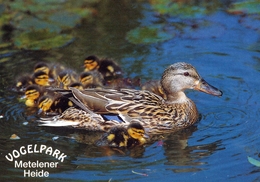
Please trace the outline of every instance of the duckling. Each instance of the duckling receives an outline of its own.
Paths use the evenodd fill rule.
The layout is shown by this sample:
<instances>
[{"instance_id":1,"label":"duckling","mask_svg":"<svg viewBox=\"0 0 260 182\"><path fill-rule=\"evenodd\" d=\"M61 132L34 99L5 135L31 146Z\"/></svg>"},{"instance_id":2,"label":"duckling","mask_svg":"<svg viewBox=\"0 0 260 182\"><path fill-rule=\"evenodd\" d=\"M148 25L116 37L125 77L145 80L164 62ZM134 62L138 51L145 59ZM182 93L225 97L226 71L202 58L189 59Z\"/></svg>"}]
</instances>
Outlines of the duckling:
<instances>
[{"instance_id":1,"label":"duckling","mask_svg":"<svg viewBox=\"0 0 260 182\"><path fill-rule=\"evenodd\" d=\"M96 70L102 74L105 80L109 80L123 76L122 75L122 70L118 64L114 61L110 59L102 59L100 60L97 56L93 55L86 57L84 63L85 71L91 71Z\"/></svg>"},{"instance_id":2,"label":"duckling","mask_svg":"<svg viewBox=\"0 0 260 182\"><path fill-rule=\"evenodd\" d=\"M80 82L83 84L84 88L92 88L103 87L105 82L104 81L102 74L96 71L87 71L86 73L86 71L80 74Z\"/></svg>"},{"instance_id":3,"label":"duckling","mask_svg":"<svg viewBox=\"0 0 260 182\"><path fill-rule=\"evenodd\" d=\"M39 62L35 64L34 68L34 72L41 71L42 71L49 75L50 71L50 69L48 65L46 63L42 62Z\"/></svg>"},{"instance_id":4,"label":"duckling","mask_svg":"<svg viewBox=\"0 0 260 182\"><path fill-rule=\"evenodd\" d=\"M99 139L96 143L99 146L106 146L124 148L133 148L133 147L138 145L142 145L146 143L146 139L144 138L145 132L143 126L138 122L131 122L128 126L127 128L126 128L122 126L116 126L112 128Z\"/></svg>"},{"instance_id":5,"label":"duckling","mask_svg":"<svg viewBox=\"0 0 260 182\"><path fill-rule=\"evenodd\" d=\"M109 80L121 77L123 73L121 68L112 60L108 59L102 59L101 61L100 59L100 64L98 70L103 76L105 80Z\"/></svg>"},{"instance_id":6,"label":"duckling","mask_svg":"<svg viewBox=\"0 0 260 182\"><path fill-rule=\"evenodd\" d=\"M159 80L157 81L149 81L143 84L141 87L142 90L146 90L154 93L160 96L165 99L167 98L166 94L164 92L161 84Z\"/></svg>"},{"instance_id":7,"label":"duckling","mask_svg":"<svg viewBox=\"0 0 260 182\"><path fill-rule=\"evenodd\" d=\"M37 102L41 95L43 95L43 91L41 87L35 84L31 84L33 85L29 85L26 89L25 92L25 96L26 100L25 102L26 106L31 107L37 107Z\"/></svg>"},{"instance_id":8,"label":"duckling","mask_svg":"<svg viewBox=\"0 0 260 182\"><path fill-rule=\"evenodd\" d=\"M41 113L43 112L47 114L60 114L66 110L68 108L74 106L74 103L68 98L63 96L59 94L53 94L55 95L48 94L39 98L38 103L39 113Z\"/></svg>"},{"instance_id":9,"label":"duckling","mask_svg":"<svg viewBox=\"0 0 260 182\"><path fill-rule=\"evenodd\" d=\"M27 75L23 75L17 79L15 87L18 92L24 92L27 86L32 85L33 83L31 76Z\"/></svg>"},{"instance_id":10,"label":"duckling","mask_svg":"<svg viewBox=\"0 0 260 182\"><path fill-rule=\"evenodd\" d=\"M84 61L84 65L85 71L89 71L98 70L100 62L100 61L98 57L94 55L92 55L87 57L86 57Z\"/></svg>"},{"instance_id":11,"label":"duckling","mask_svg":"<svg viewBox=\"0 0 260 182\"><path fill-rule=\"evenodd\" d=\"M58 73L60 73L60 72L65 70L65 67L56 63L54 64L48 64L44 62L39 62L35 64L34 68L34 72L41 71L42 71L49 75L49 77L55 80L57 77Z\"/></svg>"},{"instance_id":12,"label":"duckling","mask_svg":"<svg viewBox=\"0 0 260 182\"><path fill-rule=\"evenodd\" d=\"M59 87L61 88L68 89L69 85L73 83L78 82L78 78L77 74L73 71L69 69L68 69L66 70L65 70L59 73L57 78L58 84Z\"/></svg>"},{"instance_id":13,"label":"duckling","mask_svg":"<svg viewBox=\"0 0 260 182\"><path fill-rule=\"evenodd\" d=\"M50 83L54 82L53 81L53 79L51 79L50 80L49 75L42 71L38 71L36 72L32 75L32 79L33 83L34 83L41 86L50 86Z\"/></svg>"}]
</instances>

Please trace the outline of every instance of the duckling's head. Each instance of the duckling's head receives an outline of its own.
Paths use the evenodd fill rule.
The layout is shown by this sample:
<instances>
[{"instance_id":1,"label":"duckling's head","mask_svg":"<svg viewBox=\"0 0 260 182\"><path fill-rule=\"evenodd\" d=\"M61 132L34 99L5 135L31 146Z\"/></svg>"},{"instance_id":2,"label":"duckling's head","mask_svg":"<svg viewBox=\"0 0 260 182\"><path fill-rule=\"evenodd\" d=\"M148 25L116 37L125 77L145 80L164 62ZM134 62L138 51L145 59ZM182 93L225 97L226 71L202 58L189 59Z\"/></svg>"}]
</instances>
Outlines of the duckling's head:
<instances>
[{"instance_id":1,"label":"duckling's head","mask_svg":"<svg viewBox=\"0 0 260 182\"><path fill-rule=\"evenodd\" d=\"M59 83L59 87L64 88L64 86L67 86L71 84L71 80L69 74L67 72L63 71L59 73L57 79Z\"/></svg>"},{"instance_id":2,"label":"duckling's head","mask_svg":"<svg viewBox=\"0 0 260 182\"><path fill-rule=\"evenodd\" d=\"M77 75L71 70L67 69L69 70L65 70L59 73L57 78L58 82L60 88L68 89L68 86L73 83L76 82L77 78L76 80Z\"/></svg>"},{"instance_id":3,"label":"duckling's head","mask_svg":"<svg viewBox=\"0 0 260 182\"><path fill-rule=\"evenodd\" d=\"M145 136L145 131L143 126L138 122L131 122L127 128L127 131L130 137L132 137L134 139L138 140L141 145L145 143L146 143L146 139L144 138Z\"/></svg>"},{"instance_id":4,"label":"duckling's head","mask_svg":"<svg viewBox=\"0 0 260 182\"><path fill-rule=\"evenodd\" d=\"M22 76L17 79L16 86L17 91L19 91L23 92L26 88L28 86L32 84L33 84L32 79L29 75L24 75Z\"/></svg>"},{"instance_id":5,"label":"duckling's head","mask_svg":"<svg viewBox=\"0 0 260 182\"><path fill-rule=\"evenodd\" d=\"M26 103L25 101L26 106L30 107L34 107L36 104L37 98L38 100L40 96L42 91L41 92L41 88L38 85L34 84L32 85L30 85L26 88L25 93Z\"/></svg>"},{"instance_id":6,"label":"duckling's head","mask_svg":"<svg viewBox=\"0 0 260 182\"><path fill-rule=\"evenodd\" d=\"M48 74L47 74L43 71L38 71L34 73L32 77L33 81L38 85L43 86L50 86L50 82L51 82L53 81L49 78Z\"/></svg>"},{"instance_id":7,"label":"duckling's head","mask_svg":"<svg viewBox=\"0 0 260 182\"><path fill-rule=\"evenodd\" d=\"M48 75L50 71L50 70L49 66L45 63L44 62L40 62L36 64L35 64L34 68L34 72L42 71L46 73Z\"/></svg>"},{"instance_id":8,"label":"duckling's head","mask_svg":"<svg viewBox=\"0 0 260 182\"><path fill-rule=\"evenodd\" d=\"M38 85L34 84L33 85L29 85L26 89L25 91L25 95L26 99L35 100L39 98L41 94L41 89Z\"/></svg>"},{"instance_id":9,"label":"duckling's head","mask_svg":"<svg viewBox=\"0 0 260 182\"><path fill-rule=\"evenodd\" d=\"M38 108L40 109L39 113L41 113L42 111L44 112L48 112L46 111L50 110L51 107L54 101L54 100L51 96L47 95L43 95L45 96L40 97L38 101Z\"/></svg>"},{"instance_id":10,"label":"duckling's head","mask_svg":"<svg viewBox=\"0 0 260 182\"><path fill-rule=\"evenodd\" d=\"M100 61L98 57L94 55L92 55L87 57L86 57L84 61L84 65L85 71L90 71L95 70L99 68Z\"/></svg>"},{"instance_id":11,"label":"duckling's head","mask_svg":"<svg viewBox=\"0 0 260 182\"><path fill-rule=\"evenodd\" d=\"M93 79L94 81L93 74L92 76L91 72L83 72L82 74L81 72L80 78L80 82L84 85L88 85L93 84Z\"/></svg>"},{"instance_id":12,"label":"duckling's head","mask_svg":"<svg viewBox=\"0 0 260 182\"><path fill-rule=\"evenodd\" d=\"M198 73L194 67L190 64L182 62L178 62L169 66L164 72L161 79L161 84L163 89L167 96L167 100L172 102L176 101L181 102L181 101L186 99L186 97L184 93L184 90L188 89L192 89L207 93L216 96L221 96L222 92L216 88L207 83Z\"/></svg>"}]
</instances>

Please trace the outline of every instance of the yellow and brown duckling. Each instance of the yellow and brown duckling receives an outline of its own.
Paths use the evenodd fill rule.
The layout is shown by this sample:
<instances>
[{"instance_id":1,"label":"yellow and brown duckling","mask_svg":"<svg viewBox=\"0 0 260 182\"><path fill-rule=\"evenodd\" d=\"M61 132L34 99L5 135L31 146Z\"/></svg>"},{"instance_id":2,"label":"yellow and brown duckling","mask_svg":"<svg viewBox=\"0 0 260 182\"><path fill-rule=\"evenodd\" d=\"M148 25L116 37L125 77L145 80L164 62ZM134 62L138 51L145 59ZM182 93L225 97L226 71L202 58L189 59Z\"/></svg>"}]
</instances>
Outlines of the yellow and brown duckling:
<instances>
[{"instance_id":1,"label":"yellow and brown duckling","mask_svg":"<svg viewBox=\"0 0 260 182\"><path fill-rule=\"evenodd\" d=\"M101 130L105 131L112 126L123 125L128 125L133 120L137 119L146 130L146 134L158 134L177 131L192 125L200 118L195 103L187 97L184 91L188 89L192 89L216 96L221 96L222 92L216 88L208 84L198 73L194 67L190 64L182 62L178 62L167 67L164 72L161 79L161 84L166 97L166 99L152 92L144 90L126 89L115 90L113 89L86 89L82 91L74 88L69 88L73 95L74 99L81 103L80 109L67 110L57 118L47 118L49 127L56 124L67 126L70 125L88 130ZM102 115L118 115L122 122L116 122L112 120L108 122L104 122L104 117L102 120Z\"/></svg>"},{"instance_id":2,"label":"yellow and brown duckling","mask_svg":"<svg viewBox=\"0 0 260 182\"><path fill-rule=\"evenodd\" d=\"M55 94L55 93L53 94L48 94L43 96L39 98L38 103L39 113L45 112L43 113L48 114L55 115L60 114L70 107L74 106L74 103L66 97L63 96L59 94Z\"/></svg>"},{"instance_id":3,"label":"yellow and brown duckling","mask_svg":"<svg viewBox=\"0 0 260 182\"><path fill-rule=\"evenodd\" d=\"M50 78L48 74L43 71L39 70L41 71L38 71L34 73L33 72L32 79L33 83L41 86L50 86L52 82L53 84L54 80Z\"/></svg>"},{"instance_id":4,"label":"yellow and brown duckling","mask_svg":"<svg viewBox=\"0 0 260 182\"><path fill-rule=\"evenodd\" d=\"M114 61L110 59L100 59L96 56L94 55L92 55L85 58L84 65L85 71L92 71L96 70L101 73L106 81L109 80L117 78L122 76L122 70L118 64Z\"/></svg>"},{"instance_id":5,"label":"yellow and brown duckling","mask_svg":"<svg viewBox=\"0 0 260 182\"><path fill-rule=\"evenodd\" d=\"M84 61L84 71L91 71L98 70L100 65L100 61L98 57L94 55L93 55L86 57Z\"/></svg>"},{"instance_id":6,"label":"yellow and brown duckling","mask_svg":"<svg viewBox=\"0 0 260 182\"><path fill-rule=\"evenodd\" d=\"M103 87L105 83L103 77L100 72L94 71L86 71L80 74L80 82L83 84L84 88L94 88L101 87L101 88Z\"/></svg>"},{"instance_id":7,"label":"yellow and brown duckling","mask_svg":"<svg viewBox=\"0 0 260 182\"><path fill-rule=\"evenodd\" d=\"M69 85L74 84L72 83L78 82L78 76L73 70L67 69L59 73L57 78L58 86L61 88L68 89Z\"/></svg>"},{"instance_id":8,"label":"yellow and brown duckling","mask_svg":"<svg viewBox=\"0 0 260 182\"><path fill-rule=\"evenodd\" d=\"M98 71L102 74L105 80L110 80L122 77L123 72L122 71L122 70L118 64L114 61L110 59L104 59L100 60L100 63Z\"/></svg>"},{"instance_id":9,"label":"yellow and brown duckling","mask_svg":"<svg viewBox=\"0 0 260 182\"><path fill-rule=\"evenodd\" d=\"M34 68L34 72L42 71L46 73L47 75L48 73L49 78L56 80L55 79L57 78L58 74L59 73L65 70L66 69L65 67L61 65L56 63L54 64L50 64L43 62L39 62L35 64Z\"/></svg>"},{"instance_id":10,"label":"yellow and brown duckling","mask_svg":"<svg viewBox=\"0 0 260 182\"><path fill-rule=\"evenodd\" d=\"M96 143L99 146L104 146L126 148L132 148L135 146L142 145L146 143L145 135L145 131L142 125L138 122L133 122L129 124L127 128L122 126L116 126L112 128L99 139Z\"/></svg>"},{"instance_id":11,"label":"yellow and brown duckling","mask_svg":"<svg viewBox=\"0 0 260 182\"><path fill-rule=\"evenodd\" d=\"M34 68L34 72L42 71L49 75L50 71L50 68L48 64L44 62L39 62L35 64Z\"/></svg>"},{"instance_id":12,"label":"yellow and brown duckling","mask_svg":"<svg viewBox=\"0 0 260 182\"><path fill-rule=\"evenodd\" d=\"M24 92L25 90L28 86L33 84L33 82L31 76L27 75L23 75L21 76L17 79L15 87L18 92Z\"/></svg>"},{"instance_id":13,"label":"yellow and brown duckling","mask_svg":"<svg viewBox=\"0 0 260 182\"><path fill-rule=\"evenodd\" d=\"M38 103L37 105L38 100L44 93L43 87L42 89L39 85L34 84L30 85L26 88L25 92L25 96L23 96L27 99L26 100L25 102L26 106L31 107L37 107Z\"/></svg>"}]
</instances>

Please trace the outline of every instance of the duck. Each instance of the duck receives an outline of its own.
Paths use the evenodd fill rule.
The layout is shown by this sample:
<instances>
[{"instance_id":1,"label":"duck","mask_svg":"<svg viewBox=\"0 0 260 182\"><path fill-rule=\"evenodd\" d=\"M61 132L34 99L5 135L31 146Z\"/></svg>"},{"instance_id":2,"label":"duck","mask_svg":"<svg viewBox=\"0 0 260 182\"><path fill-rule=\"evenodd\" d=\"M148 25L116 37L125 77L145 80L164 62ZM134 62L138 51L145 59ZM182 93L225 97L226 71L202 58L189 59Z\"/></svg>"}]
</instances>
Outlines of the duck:
<instances>
[{"instance_id":1,"label":"duck","mask_svg":"<svg viewBox=\"0 0 260 182\"><path fill-rule=\"evenodd\" d=\"M92 71L97 70L99 69L100 61L98 57L94 55L89 55L91 56L86 57L84 61L84 71Z\"/></svg>"},{"instance_id":2,"label":"duck","mask_svg":"<svg viewBox=\"0 0 260 182\"><path fill-rule=\"evenodd\" d=\"M27 87L25 91L25 95L23 97L26 99L25 104L26 106L31 107L37 107L37 103L39 98L43 95L44 91L43 90L39 85L33 84Z\"/></svg>"},{"instance_id":3,"label":"duck","mask_svg":"<svg viewBox=\"0 0 260 182\"><path fill-rule=\"evenodd\" d=\"M115 79L122 77L123 73L121 68L114 60L110 59L102 59L101 58L100 63L98 70L103 76L106 81L112 80Z\"/></svg>"},{"instance_id":4,"label":"duck","mask_svg":"<svg viewBox=\"0 0 260 182\"><path fill-rule=\"evenodd\" d=\"M122 72L123 73L121 68L114 60L105 58L104 59L100 59L96 56L95 55L91 55L91 56L86 57L84 61L84 66L85 70L83 71L92 71L96 70L102 74L105 80L106 81L117 78L122 76Z\"/></svg>"},{"instance_id":5,"label":"duck","mask_svg":"<svg viewBox=\"0 0 260 182\"><path fill-rule=\"evenodd\" d=\"M48 93L48 94L41 96L38 101L39 114L42 113L49 115L55 115L60 114L66 110L68 108L74 106L74 103L70 100L68 98L56 93Z\"/></svg>"},{"instance_id":6,"label":"duck","mask_svg":"<svg viewBox=\"0 0 260 182\"><path fill-rule=\"evenodd\" d=\"M192 100L187 97L184 91L188 89L191 89L206 93L215 96L222 96L222 91L213 86L208 83L200 76L195 67L188 63L182 62L177 62L167 67L163 73L160 81L163 91L167 95L165 99L154 93L146 90L126 89L121 89L117 90L111 89L85 89L82 91L75 88L69 88L69 92L71 92L79 107L72 110L67 110L57 118L47 118L45 125L54 126L57 124L60 126L64 125L65 126L73 125L74 127L83 128L87 130L100 130L106 131L113 126L122 125L126 128L132 120L137 120L144 127L146 132L150 135L155 134L160 134L174 132L188 127L194 124L199 118L199 113L195 104ZM104 120L103 115L113 115L119 117L116 119Z\"/></svg>"},{"instance_id":7,"label":"duck","mask_svg":"<svg viewBox=\"0 0 260 182\"><path fill-rule=\"evenodd\" d=\"M80 78L79 79L82 84L84 87L85 88L90 88L103 87L105 83L102 74L97 71L85 71L80 74Z\"/></svg>"},{"instance_id":8,"label":"duck","mask_svg":"<svg viewBox=\"0 0 260 182\"><path fill-rule=\"evenodd\" d=\"M15 86L15 90L18 92L20 92L24 93L25 90L28 86L33 84L33 81L30 75L26 74L24 74L17 78Z\"/></svg>"},{"instance_id":9,"label":"duck","mask_svg":"<svg viewBox=\"0 0 260 182\"><path fill-rule=\"evenodd\" d=\"M143 90L147 90L156 94L160 96L165 99L167 98L162 87L160 80L151 80L147 82L146 81L143 85L142 83L141 89Z\"/></svg>"},{"instance_id":10,"label":"duck","mask_svg":"<svg viewBox=\"0 0 260 182\"><path fill-rule=\"evenodd\" d=\"M60 72L57 77L58 85L61 88L68 89L68 86L76 82L78 82L78 77L77 73L70 69L66 69L66 70Z\"/></svg>"},{"instance_id":11,"label":"duck","mask_svg":"<svg viewBox=\"0 0 260 182\"><path fill-rule=\"evenodd\" d=\"M34 73L40 71L42 71L46 73L50 78L54 80L57 79L58 74L66 69L64 66L56 63L54 64L50 64L43 62L37 62L34 66Z\"/></svg>"},{"instance_id":12,"label":"duck","mask_svg":"<svg viewBox=\"0 0 260 182\"><path fill-rule=\"evenodd\" d=\"M112 127L109 131L104 134L103 135L96 143L97 146L106 146L120 148L125 148L129 149L139 145L144 145L146 142L145 135L145 131L142 125L138 122L132 122L126 127L128 128L121 126L116 126Z\"/></svg>"},{"instance_id":13,"label":"duck","mask_svg":"<svg viewBox=\"0 0 260 182\"><path fill-rule=\"evenodd\" d=\"M32 82L35 84L42 86L51 86L51 83L55 82L54 81L54 80L50 78L48 74L46 72L39 70L41 71L34 72L32 76Z\"/></svg>"}]
</instances>

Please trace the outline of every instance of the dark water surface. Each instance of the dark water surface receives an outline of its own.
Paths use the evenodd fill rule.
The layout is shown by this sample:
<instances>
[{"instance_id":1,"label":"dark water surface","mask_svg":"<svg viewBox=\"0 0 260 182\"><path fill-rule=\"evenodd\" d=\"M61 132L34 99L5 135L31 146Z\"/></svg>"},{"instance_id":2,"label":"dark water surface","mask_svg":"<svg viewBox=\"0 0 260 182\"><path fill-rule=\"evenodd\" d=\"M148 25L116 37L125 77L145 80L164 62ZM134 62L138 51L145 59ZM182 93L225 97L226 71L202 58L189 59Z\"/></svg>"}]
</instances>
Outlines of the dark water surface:
<instances>
[{"instance_id":1,"label":"dark water surface","mask_svg":"<svg viewBox=\"0 0 260 182\"><path fill-rule=\"evenodd\" d=\"M190 19L170 16L161 16L153 10L148 3L134 2L115 3L111 2L97 4L98 13L93 22L86 21L71 32L79 37L71 44L65 47L48 51L20 51L4 60L0 61L0 113L1 117L0 122L0 181L128 181L254 181L260 181L260 169L248 162L247 156L259 159L260 145L259 141L260 125L259 121L260 113L259 105L260 95L259 73L260 69L260 28L252 25L259 24L260 20L246 16L234 15L226 13L225 8L229 3L218 5L216 10L206 15ZM61 63L79 72L83 70L83 61L86 56L93 54L113 58L120 63L127 76L132 77L141 77L144 81L150 79L160 79L163 70L169 65L175 62L182 61L190 63L196 67L201 76L211 84L222 90L224 94L220 98L189 90L186 94L195 102L202 116L201 120L193 126L177 133L172 133L161 140L123 153L115 150L100 148L82 141L92 137L93 133L63 129L38 127L36 121L38 117L35 110L28 109L19 99L20 94L10 91L10 87L18 76L27 72L31 72L34 65L38 60ZM24 178L24 168L15 168L15 163L7 160L5 155L30 144L38 149L42 144L67 155L63 162L50 155L36 153L23 155L16 160L30 161L59 162L59 166L55 168L42 168L50 173L49 178ZM173 32L177 35L169 40L148 44L133 44L126 40L126 33L135 27L155 24L159 22L165 24L165 31ZM171 26L177 22L185 22L181 30L176 31L176 26ZM9 140L11 134L16 134L21 138L18 140Z\"/></svg>"}]
</instances>

